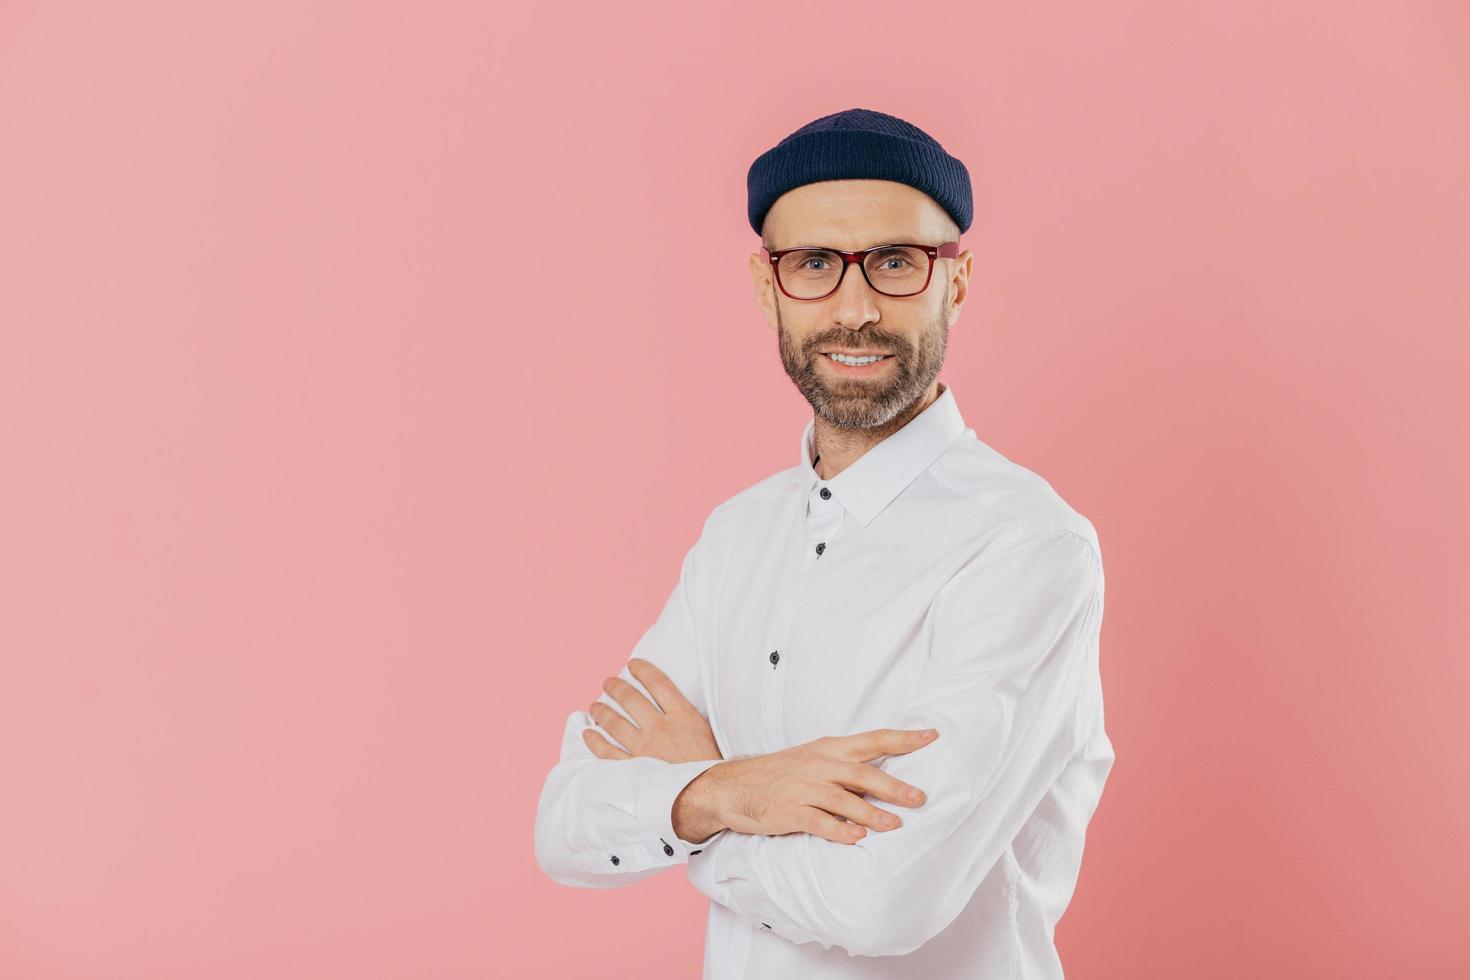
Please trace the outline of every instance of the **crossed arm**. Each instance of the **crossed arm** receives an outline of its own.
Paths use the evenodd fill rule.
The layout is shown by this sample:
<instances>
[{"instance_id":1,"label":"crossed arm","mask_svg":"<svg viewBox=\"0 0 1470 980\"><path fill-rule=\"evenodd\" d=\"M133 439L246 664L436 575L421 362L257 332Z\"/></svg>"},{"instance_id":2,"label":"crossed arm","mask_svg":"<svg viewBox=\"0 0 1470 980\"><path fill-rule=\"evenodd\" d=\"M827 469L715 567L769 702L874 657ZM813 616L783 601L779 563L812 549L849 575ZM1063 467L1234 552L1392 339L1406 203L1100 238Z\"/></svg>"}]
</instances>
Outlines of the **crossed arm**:
<instances>
[{"instance_id":1,"label":"crossed arm","mask_svg":"<svg viewBox=\"0 0 1470 980\"><path fill-rule=\"evenodd\" d=\"M611 888L683 862L695 887L756 927L770 929L791 942L841 946L853 955L897 955L916 949L955 919L1078 747L1080 692L1095 661L1104 598L1101 560L1091 542L1068 530L1014 531L955 575L936 599L934 639L926 674L899 718L891 722L897 728L936 727L942 737L921 751L886 757L877 767L928 792L924 805L904 812L903 825L845 845L804 833L764 836L722 830L700 845L671 836L671 806L685 786L720 759L673 763L654 758L600 759L581 736L592 718L580 711L568 719L561 762L552 770L538 810L537 852L543 866L558 882ZM692 644L694 619L687 603L686 576L698 574L695 545L658 623L641 639L634 656L656 663L707 718ZM608 860L608 851L620 847L634 858L628 866ZM621 679L647 692L625 666Z\"/></svg>"},{"instance_id":2,"label":"crossed arm","mask_svg":"<svg viewBox=\"0 0 1470 980\"><path fill-rule=\"evenodd\" d=\"M609 888L627 885L687 861L700 845L679 839L672 825L672 804L688 782L720 761L720 757L675 763L651 756L606 760L593 753L584 734L597 725L588 711L575 710L565 720L560 757L546 779L538 804L535 826L535 853L542 870L557 883L587 888ZM709 717L694 653L697 641L690 598L696 578L705 573L697 561L710 524L686 555L677 583L656 621L637 642L632 656L656 663L702 717ZM645 694L649 694L625 664L618 679ZM612 699L606 694L598 700L609 706Z\"/></svg>"}]
</instances>

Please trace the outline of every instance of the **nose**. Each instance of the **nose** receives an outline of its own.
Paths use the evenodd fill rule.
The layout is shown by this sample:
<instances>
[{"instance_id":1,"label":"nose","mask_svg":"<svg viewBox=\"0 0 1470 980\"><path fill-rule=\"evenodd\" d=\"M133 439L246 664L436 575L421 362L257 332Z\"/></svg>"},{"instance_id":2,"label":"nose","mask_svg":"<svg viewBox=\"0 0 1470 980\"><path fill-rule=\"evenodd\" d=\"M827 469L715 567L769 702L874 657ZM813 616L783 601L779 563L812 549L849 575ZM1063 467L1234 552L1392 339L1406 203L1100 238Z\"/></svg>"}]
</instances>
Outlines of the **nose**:
<instances>
[{"instance_id":1,"label":"nose","mask_svg":"<svg viewBox=\"0 0 1470 980\"><path fill-rule=\"evenodd\" d=\"M868 323L878 322L880 312L876 303L876 294L868 283L858 262L846 262L842 279L832 297L834 323L851 329L859 329Z\"/></svg>"}]
</instances>

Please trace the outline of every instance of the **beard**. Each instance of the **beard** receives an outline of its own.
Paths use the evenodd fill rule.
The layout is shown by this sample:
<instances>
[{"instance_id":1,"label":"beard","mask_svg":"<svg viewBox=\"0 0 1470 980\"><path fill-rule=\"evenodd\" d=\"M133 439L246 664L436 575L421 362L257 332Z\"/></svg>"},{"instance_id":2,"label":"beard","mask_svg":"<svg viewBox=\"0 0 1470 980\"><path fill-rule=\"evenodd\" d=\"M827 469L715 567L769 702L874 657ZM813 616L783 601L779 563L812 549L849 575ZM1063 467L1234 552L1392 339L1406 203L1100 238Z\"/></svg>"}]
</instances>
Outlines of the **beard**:
<instances>
[{"instance_id":1,"label":"beard","mask_svg":"<svg viewBox=\"0 0 1470 980\"><path fill-rule=\"evenodd\" d=\"M879 330L848 330L809 337L799 350L785 328L778 303L777 310L779 351L784 370L818 416L835 428L868 429L883 426L917 403L937 376L946 354L949 325L948 311L942 307L913 341ZM892 364L873 377L840 377L821 371L816 365L823 349L866 349L888 350Z\"/></svg>"}]
</instances>

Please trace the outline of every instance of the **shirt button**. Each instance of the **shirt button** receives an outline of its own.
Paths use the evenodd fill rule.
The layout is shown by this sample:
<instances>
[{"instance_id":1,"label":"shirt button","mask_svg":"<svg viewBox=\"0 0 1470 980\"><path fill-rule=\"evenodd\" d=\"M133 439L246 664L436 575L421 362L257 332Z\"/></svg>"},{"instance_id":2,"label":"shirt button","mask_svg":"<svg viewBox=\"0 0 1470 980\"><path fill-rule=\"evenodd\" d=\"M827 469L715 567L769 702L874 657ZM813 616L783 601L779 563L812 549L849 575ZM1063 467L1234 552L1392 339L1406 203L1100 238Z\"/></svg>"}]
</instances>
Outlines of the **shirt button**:
<instances>
[{"instance_id":1,"label":"shirt button","mask_svg":"<svg viewBox=\"0 0 1470 980\"><path fill-rule=\"evenodd\" d=\"M666 844L665 842L663 850L666 855L671 856L674 854L674 850L671 845Z\"/></svg>"},{"instance_id":2,"label":"shirt button","mask_svg":"<svg viewBox=\"0 0 1470 980\"><path fill-rule=\"evenodd\" d=\"M822 499L830 499L831 493L830 489L824 487L820 489L819 493Z\"/></svg>"},{"instance_id":3,"label":"shirt button","mask_svg":"<svg viewBox=\"0 0 1470 980\"><path fill-rule=\"evenodd\" d=\"M693 855L701 853L702 849L696 849L692 851L691 850L690 854Z\"/></svg>"},{"instance_id":4,"label":"shirt button","mask_svg":"<svg viewBox=\"0 0 1470 980\"><path fill-rule=\"evenodd\" d=\"M825 542L820 542L816 545L815 550L816 554L819 556L824 553L825 547Z\"/></svg>"},{"instance_id":5,"label":"shirt button","mask_svg":"<svg viewBox=\"0 0 1470 980\"><path fill-rule=\"evenodd\" d=\"M618 856L612 854L611 859L612 864L617 865L620 863Z\"/></svg>"},{"instance_id":6,"label":"shirt button","mask_svg":"<svg viewBox=\"0 0 1470 980\"><path fill-rule=\"evenodd\" d=\"M770 662L774 665L778 663L779 659L779 655L778 651L772 651L769 656Z\"/></svg>"}]
</instances>

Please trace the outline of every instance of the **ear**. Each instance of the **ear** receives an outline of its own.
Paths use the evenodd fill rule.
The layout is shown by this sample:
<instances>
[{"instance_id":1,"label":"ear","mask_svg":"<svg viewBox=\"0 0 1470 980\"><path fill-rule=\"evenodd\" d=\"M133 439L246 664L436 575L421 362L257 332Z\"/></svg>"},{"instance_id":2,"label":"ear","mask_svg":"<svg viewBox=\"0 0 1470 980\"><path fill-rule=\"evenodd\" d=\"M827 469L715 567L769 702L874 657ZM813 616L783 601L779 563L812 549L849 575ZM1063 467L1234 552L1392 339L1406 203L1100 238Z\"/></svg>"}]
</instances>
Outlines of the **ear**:
<instances>
[{"instance_id":1,"label":"ear","mask_svg":"<svg viewBox=\"0 0 1470 980\"><path fill-rule=\"evenodd\" d=\"M950 321L951 325L958 320L962 307L968 296L968 284L973 265L973 253L966 249L953 259L952 272L946 287L953 298L947 300L950 310Z\"/></svg>"},{"instance_id":2,"label":"ear","mask_svg":"<svg viewBox=\"0 0 1470 980\"><path fill-rule=\"evenodd\" d=\"M751 254L749 263L757 304L771 329L777 330L779 325L776 313L776 286L770 261L762 252L758 251Z\"/></svg>"}]
</instances>

